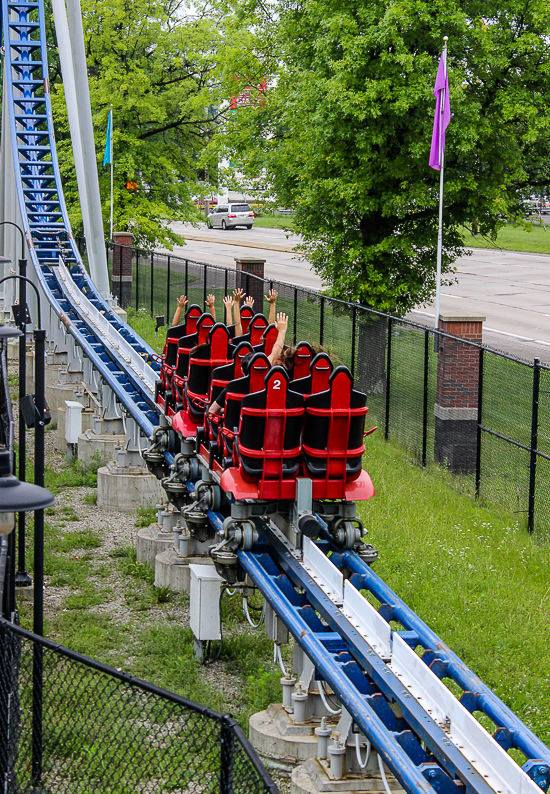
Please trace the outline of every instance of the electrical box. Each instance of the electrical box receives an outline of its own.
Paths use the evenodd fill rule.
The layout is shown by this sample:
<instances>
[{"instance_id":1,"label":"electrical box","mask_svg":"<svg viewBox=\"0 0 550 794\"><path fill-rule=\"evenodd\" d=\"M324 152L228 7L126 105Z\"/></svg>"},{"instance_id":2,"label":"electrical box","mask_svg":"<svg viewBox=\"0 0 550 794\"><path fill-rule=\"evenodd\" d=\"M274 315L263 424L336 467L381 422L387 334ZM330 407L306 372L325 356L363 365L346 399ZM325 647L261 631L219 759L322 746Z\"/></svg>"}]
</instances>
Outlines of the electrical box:
<instances>
[{"instance_id":1,"label":"electrical box","mask_svg":"<svg viewBox=\"0 0 550 794\"><path fill-rule=\"evenodd\" d=\"M68 444L78 444L78 436L82 434L82 418L81 414L84 406L79 402L73 401L65 401L65 438Z\"/></svg>"},{"instance_id":2,"label":"electrical box","mask_svg":"<svg viewBox=\"0 0 550 794\"><path fill-rule=\"evenodd\" d=\"M190 627L195 638L202 641L221 639L220 601L221 584L224 580L219 575L213 566L190 564Z\"/></svg>"}]
</instances>

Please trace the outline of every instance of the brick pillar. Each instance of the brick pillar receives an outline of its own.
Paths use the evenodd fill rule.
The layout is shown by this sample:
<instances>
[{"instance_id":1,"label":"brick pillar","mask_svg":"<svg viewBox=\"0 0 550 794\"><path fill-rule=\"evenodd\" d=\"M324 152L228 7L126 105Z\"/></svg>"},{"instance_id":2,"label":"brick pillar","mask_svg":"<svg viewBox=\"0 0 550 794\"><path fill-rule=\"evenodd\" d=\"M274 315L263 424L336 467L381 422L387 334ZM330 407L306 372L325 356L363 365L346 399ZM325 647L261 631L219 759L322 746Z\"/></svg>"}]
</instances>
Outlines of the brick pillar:
<instances>
[{"instance_id":1,"label":"brick pillar","mask_svg":"<svg viewBox=\"0 0 550 794\"><path fill-rule=\"evenodd\" d=\"M236 282L236 286L244 290L246 295L251 296L254 300L254 311L257 313L263 313L263 307L264 283L263 284L265 259L249 257L240 257L235 259L237 273ZM248 279L247 274L251 274Z\"/></svg>"},{"instance_id":2,"label":"brick pillar","mask_svg":"<svg viewBox=\"0 0 550 794\"><path fill-rule=\"evenodd\" d=\"M486 318L475 314L451 312L440 314L439 327L444 332L460 338L454 339L439 337L436 397L434 409L435 425L434 459L455 473L472 473L476 467L478 393L479 373L479 352L478 348L462 343L460 339L482 344L482 324Z\"/></svg>"},{"instance_id":3,"label":"brick pillar","mask_svg":"<svg viewBox=\"0 0 550 794\"><path fill-rule=\"evenodd\" d=\"M112 281L111 286L113 295L117 297L119 305L125 309L131 304L132 284L132 248L133 234L129 232L114 232L113 235L114 246L113 251L113 258Z\"/></svg>"}]
</instances>

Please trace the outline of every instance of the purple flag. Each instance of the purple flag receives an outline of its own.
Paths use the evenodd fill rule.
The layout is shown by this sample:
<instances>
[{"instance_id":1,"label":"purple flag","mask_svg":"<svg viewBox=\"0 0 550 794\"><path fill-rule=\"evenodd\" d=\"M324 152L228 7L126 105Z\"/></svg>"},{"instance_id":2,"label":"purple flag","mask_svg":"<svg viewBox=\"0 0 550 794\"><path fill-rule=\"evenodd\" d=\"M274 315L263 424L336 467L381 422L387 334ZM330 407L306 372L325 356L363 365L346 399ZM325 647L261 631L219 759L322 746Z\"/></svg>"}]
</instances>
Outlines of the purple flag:
<instances>
[{"instance_id":1,"label":"purple flag","mask_svg":"<svg viewBox=\"0 0 550 794\"><path fill-rule=\"evenodd\" d=\"M445 148L445 132L450 120L450 102L448 80L448 74L446 66L446 51L441 56L434 88L434 96L437 100L434 121L429 164L433 168L437 170L441 170L441 164ZM441 100L444 91L444 97L443 112L441 112ZM440 124L441 126L441 150L440 147Z\"/></svg>"}]
</instances>

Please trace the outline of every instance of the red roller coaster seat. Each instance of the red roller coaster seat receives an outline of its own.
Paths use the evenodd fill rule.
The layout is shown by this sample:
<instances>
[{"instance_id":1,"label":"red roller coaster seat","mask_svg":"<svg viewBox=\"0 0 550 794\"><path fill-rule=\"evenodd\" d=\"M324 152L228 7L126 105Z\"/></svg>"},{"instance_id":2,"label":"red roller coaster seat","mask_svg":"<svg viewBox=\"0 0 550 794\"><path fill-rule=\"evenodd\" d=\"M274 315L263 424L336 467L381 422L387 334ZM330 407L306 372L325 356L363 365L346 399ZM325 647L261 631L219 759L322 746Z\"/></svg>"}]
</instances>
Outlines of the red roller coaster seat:
<instances>
[{"instance_id":1,"label":"red roller coaster seat","mask_svg":"<svg viewBox=\"0 0 550 794\"><path fill-rule=\"evenodd\" d=\"M172 401L175 407L180 410L184 402L184 385L187 378L189 358L190 351L197 346L206 343L210 330L215 324L214 318L208 313L203 313L198 320L196 324L196 331L189 335L183 337L179 340L176 365L171 381L172 393Z\"/></svg>"},{"instance_id":2,"label":"red roller coaster seat","mask_svg":"<svg viewBox=\"0 0 550 794\"><path fill-rule=\"evenodd\" d=\"M244 341L249 341L253 348L262 343L261 342L261 338L268 325L267 320L263 314L257 314L250 320L247 331L240 339Z\"/></svg>"},{"instance_id":3,"label":"red roller coaster seat","mask_svg":"<svg viewBox=\"0 0 550 794\"><path fill-rule=\"evenodd\" d=\"M240 421L241 406L242 400L248 394L261 391L264 387L266 375L271 366L269 361L264 353L256 353L250 362L248 375L234 380L228 385L226 394L224 414L221 418L220 427L222 447L220 449L223 458L234 459L234 439L238 432ZM234 460L235 465L239 461Z\"/></svg>"},{"instance_id":4,"label":"red roller coaster seat","mask_svg":"<svg viewBox=\"0 0 550 794\"><path fill-rule=\"evenodd\" d=\"M205 409L209 399L212 370L229 363L228 353L229 341L229 334L225 325L217 323L210 330L207 342L199 346L190 353L188 373L188 377L184 384L185 396L184 424L187 430L181 432L187 437L192 434L192 429L203 425Z\"/></svg>"},{"instance_id":5,"label":"red roller coaster seat","mask_svg":"<svg viewBox=\"0 0 550 794\"><path fill-rule=\"evenodd\" d=\"M308 342L302 341L297 344L294 359L294 364L292 376L292 380L297 380L307 377L310 373L310 366L315 354L314 350Z\"/></svg>"},{"instance_id":6,"label":"red roller coaster seat","mask_svg":"<svg viewBox=\"0 0 550 794\"><path fill-rule=\"evenodd\" d=\"M375 494L369 475L362 468L362 456L364 451L363 434L367 411L365 395L353 389L353 378L345 366L337 366L330 377L328 390L309 396L305 403L305 419L302 444L305 474L313 480L313 497L319 499L365 500Z\"/></svg>"},{"instance_id":7,"label":"red roller coaster seat","mask_svg":"<svg viewBox=\"0 0 550 794\"><path fill-rule=\"evenodd\" d=\"M185 315L184 323L180 325L170 327L167 332L167 338L164 346L160 376L164 392L171 392L171 379L176 365L179 340L184 336L194 333L196 330L196 323L202 313L201 309L198 305L194 304L189 307Z\"/></svg>"},{"instance_id":8,"label":"red roller coaster seat","mask_svg":"<svg viewBox=\"0 0 550 794\"><path fill-rule=\"evenodd\" d=\"M290 390L288 373L281 367L272 367L265 378L265 387L262 391L249 394L242 399L239 433L234 443L240 467L228 469L223 473L221 483L223 487L237 498L248 498L252 493L252 498L290 500L295 498L297 476L300 466L301 452L300 437L304 406L303 396Z\"/></svg>"},{"instance_id":9,"label":"red roller coaster seat","mask_svg":"<svg viewBox=\"0 0 550 794\"><path fill-rule=\"evenodd\" d=\"M311 363L311 374L304 378L292 380L292 390L302 394L306 397L328 390L330 376L333 370L333 364L329 355L325 352L321 352L316 355Z\"/></svg>"},{"instance_id":10,"label":"red roller coaster seat","mask_svg":"<svg viewBox=\"0 0 550 794\"><path fill-rule=\"evenodd\" d=\"M265 353L268 357L272 351L278 336L278 330L275 324L273 323L267 326L263 334L263 342L262 342L254 347L254 351Z\"/></svg>"}]
</instances>

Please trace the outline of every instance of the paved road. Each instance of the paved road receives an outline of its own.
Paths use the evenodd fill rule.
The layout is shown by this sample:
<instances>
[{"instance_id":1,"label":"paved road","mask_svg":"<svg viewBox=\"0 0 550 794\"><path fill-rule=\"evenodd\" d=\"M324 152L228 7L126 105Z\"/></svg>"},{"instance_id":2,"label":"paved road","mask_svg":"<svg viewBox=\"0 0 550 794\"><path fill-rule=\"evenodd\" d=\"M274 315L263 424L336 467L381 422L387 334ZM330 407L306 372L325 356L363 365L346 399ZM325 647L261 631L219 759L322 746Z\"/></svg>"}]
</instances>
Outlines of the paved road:
<instances>
[{"instance_id":1,"label":"paved road","mask_svg":"<svg viewBox=\"0 0 550 794\"><path fill-rule=\"evenodd\" d=\"M457 283L441 289L441 311L475 312L486 317L483 334L484 343L488 345L528 360L538 355L543 363L550 364L550 255L545 255L483 249L472 249L471 256L461 258L457 263ZM411 318L432 324L434 316L434 304L410 313Z\"/></svg>"},{"instance_id":2,"label":"paved road","mask_svg":"<svg viewBox=\"0 0 550 794\"><path fill-rule=\"evenodd\" d=\"M216 229L208 230L205 225L199 228L180 223L173 225L174 230L186 238L186 247L175 247L173 253L182 256L229 268L235 268L235 257L244 256L257 256L266 260L265 269L266 277L301 286L317 289L322 288L321 279L312 271L308 262L291 251L300 239L295 235L287 236L282 229L263 228L222 230ZM249 243L254 243L254 248L247 247ZM272 246L276 249L285 248L285 251L273 250ZM205 239L191 239L198 236ZM244 246L237 245L242 241ZM265 248L257 247L265 244Z\"/></svg>"},{"instance_id":3,"label":"paved road","mask_svg":"<svg viewBox=\"0 0 550 794\"><path fill-rule=\"evenodd\" d=\"M472 254L457 261L457 283L443 289L441 299L441 311L475 312L486 317L483 336L485 344L528 360L538 355L543 362L550 365L550 255L531 254L485 249L472 249ZM257 255L266 259L266 276L282 280L296 285L319 289L321 285L320 279L311 270L308 262L290 251L272 250L271 246L290 249L299 241L295 235L287 236L283 230L258 228L221 231L178 224L174 227L187 238L187 245L173 253L227 267L234 267L234 257ZM420 307L408 316L421 323L433 324L434 305ZM265 245L266 249L246 247L251 242L255 245ZM189 236L207 237L201 240L192 240Z\"/></svg>"}]
</instances>

